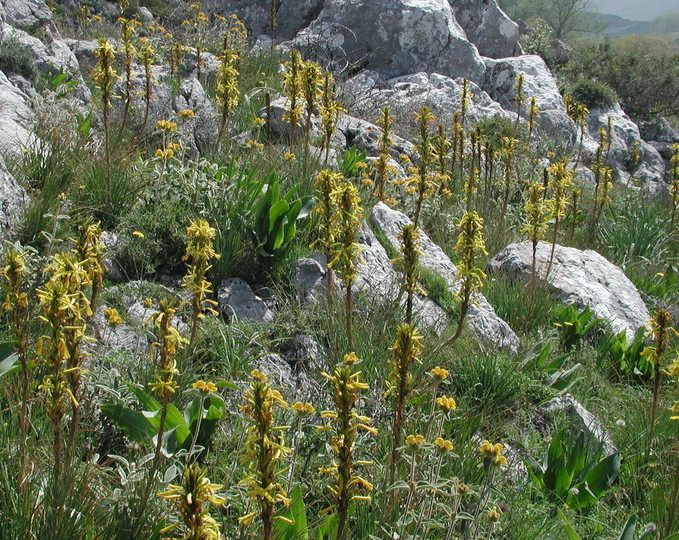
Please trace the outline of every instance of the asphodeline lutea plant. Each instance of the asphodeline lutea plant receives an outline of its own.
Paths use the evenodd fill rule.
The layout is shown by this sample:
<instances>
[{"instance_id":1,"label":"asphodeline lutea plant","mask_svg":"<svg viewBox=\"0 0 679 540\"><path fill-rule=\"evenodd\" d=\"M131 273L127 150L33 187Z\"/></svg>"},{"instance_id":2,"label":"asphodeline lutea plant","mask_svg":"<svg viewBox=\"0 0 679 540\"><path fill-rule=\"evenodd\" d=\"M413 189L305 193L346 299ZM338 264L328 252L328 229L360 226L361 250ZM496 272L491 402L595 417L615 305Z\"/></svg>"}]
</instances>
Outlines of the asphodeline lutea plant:
<instances>
[{"instance_id":1,"label":"asphodeline lutea plant","mask_svg":"<svg viewBox=\"0 0 679 540\"><path fill-rule=\"evenodd\" d=\"M99 222L87 222L79 228L79 236L75 250L89 278L91 286L91 292L89 300L90 304L93 310L97 300L103 288L103 270L102 265L106 252L106 247L101 240L102 234L102 230Z\"/></svg>"},{"instance_id":2,"label":"asphodeline lutea plant","mask_svg":"<svg viewBox=\"0 0 679 540\"><path fill-rule=\"evenodd\" d=\"M280 480L285 470L284 462L290 451L285 445L284 434L288 428L284 426L276 426L274 422L276 411L288 407L279 391L272 389L265 374L256 369L251 372L252 381L244 396L245 404L240 408L248 424L244 458L248 467L248 474L243 482L249 492L251 501L257 505L258 510L250 512L238 519L241 525L249 525L258 515L261 526L260 538L269 540L273 537L274 519L288 520L282 517L274 518L276 502L288 505L290 501Z\"/></svg>"},{"instance_id":3,"label":"asphodeline lutea plant","mask_svg":"<svg viewBox=\"0 0 679 540\"><path fill-rule=\"evenodd\" d=\"M516 78L515 83L515 93L514 102L517 108L517 114L515 122L515 127L518 127L521 116L522 108L525 101L526 96L524 92L524 78L523 74L519 74Z\"/></svg>"},{"instance_id":4,"label":"asphodeline lutea plant","mask_svg":"<svg viewBox=\"0 0 679 540\"><path fill-rule=\"evenodd\" d=\"M525 215L521 232L527 234L532 246L531 276L530 283L533 287L536 280L536 261L537 247L540 240L545 237L549 226L549 220L552 209L551 201L545 198L545 186L541 183L537 181L533 181L528 184L525 195L524 210Z\"/></svg>"},{"instance_id":5,"label":"asphodeline lutea plant","mask_svg":"<svg viewBox=\"0 0 679 540\"><path fill-rule=\"evenodd\" d=\"M515 152L518 140L511 137L502 137L501 142L501 157L503 165L503 197L501 217L501 223L503 228L508 207L512 186L512 178L514 167Z\"/></svg>"},{"instance_id":6,"label":"asphodeline lutea plant","mask_svg":"<svg viewBox=\"0 0 679 540\"><path fill-rule=\"evenodd\" d=\"M575 101L569 93L564 96L564 102L568 115L573 119L577 126L579 131L579 140L577 156L573 166L573 170L576 170L580 161L583 146L585 130L587 127L587 115L589 114L589 110L586 105Z\"/></svg>"},{"instance_id":7,"label":"asphodeline lutea plant","mask_svg":"<svg viewBox=\"0 0 679 540\"><path fill-rule=\"evenodd\" d=\"M47 287L50 283L61 283L72 305L71 309L66 310L67 314L63 320L64 324L62 339L66 354L63 370L68 387L68 395L71 399L71 414L68 440L66 448L66 465L70 463L72 456L79 419L79 406L78 402L83 371L82 364L84 356L80 348L82 342L85 338L86 325L92 314L91 306L85 290L92 285L91 276L88 270L86 261L81 261L78 250L69 252L64 252L54 255L51 263L46 269L50 277ZM54 372L56 376L56 366L54 366ZM50 388L45 386L46 392Z\"/></svg>"},{"instance_id":8,"label":"asphodeline lutea plant","mask_svg":"<svg viewBox=\"0 0 679 540\"><path fill-rule=\"evenodd\" d=\"M408 224L403 226L401 232L397 238L400 242L401 246L401 256L392 262L399 264L402 275L402 288L406 294L406 324L412 324L414 294L419 293L425 293L419 285L420 271L419 273L421 251L419 245L419 233L417 227L413 224Z\"/></svg>"},{"instance_id":9,"label":"asphodeline lutea plant","mask_svg":"<svg viewBox=\"0 0 679 540\"><path fill-rule=\"evenodd\" d=\"M332 477L334 481L328 487L332 495L333 502L323 513L333 512L337 514L337 540L343 540L350 537L348 530L350 509L352 502L366 502L372 500L368 494L373 488L372 484L358 472L358 467L372 466L372 462L357 459L357 435L360 430L376 436L377 430L371 425L371 419L358 413L356 407L362 393L370 388L362 379L361 373L356 366L360 361L354 352L344 356L343 362L337 365L332 374L322 373L322 375L332 383L335 411L324 411L320 414L328 420L328 424L319 429L334 433L329 443L335 458L329 467L320 470Z\"/></svg>"},{"instance_id":10,"label":"asphodeline lutea plant","mask_svg":"<svg viewBox=\"0 0 679 540\"><path fill-rule=\"evenodd\" d=\"M642 355L653 365L653 386L648 441L648 446L647 448L649 457L653 446L654 436L662 373L662 363L670 345L670 341L673 335L679 335L676 330L672 327L672 317L668 311L663 309L659 309L654 312L650 322L650 333L651 343L642 351Z\"/></svg>"},{"instance_id":11,"label":"asphodeline lutea plant","mask_svg":"<svg viewBox=\"0 0 679 540\"><path fill-rule=\"evenodd\" d=\"M456 295L459 305L455 333L435 350L434 354L455 342L460 336L465 325L466 318L469 308L475 300L475 296L484 284L486 276L480 265L483 257L487 255L483 230L483 220L476 211L464 213L458 225L459 233L455 249L457 256L457 279L459 286Z\"/></svg>"},{"instance_id":12,"label":"asphodeline lutea plant","mask_svg":"<svg viewBox=\"0 0 679 540\"><path fill-rule=\"evenodd\" d=\"M358 240L363 213L357 188L349 181L341 181L332 193L336 210L332 221L333 240L329 266L342 280L346 290L345 300L346 322L346 330L349 346L352 347L353 340L352 335L352 318L353 304L352 289L354 281L356 280L361 248Z\"/></svg>"},{"instance_id":13,"label":"asphodeline lutea plant","mask_svg":"<svg viewBox=\"0 0 679 540\"><path fill-rule=\"evenodd\" d=\"M110 163L110 132L109 128L110 120L110 113L112 105L112 100L114 96L114 85L118 78L119 78L114 66L115 62L115 51L113 45L105 38L98 39L98 45L94 52L97 62L92 75L96 86L100 93L103 113L104 141L107 159Z\"/></svg>"},{"instance_id":14,"label":"asphodeline lutea plant","mask_svg":"<svg viewBox=\"0 0 679 540\"><path fill-rule=\"evenodd\" d=\"M321 80L322 70L318 63L311 61L303 62L302 69L302 82L301 82L304 106L304 114L305 120L304 125L305 143L305 156L307 155L309 147L312 124L312 119L314 111L318 105L319 99L321 96Z\"/></svg>"},{"instance_id":15,"label":"asphodeline lutea plant","mask_svg":"<svg viewBox=\"0 0 679 540\"><path fill-rule=\"evenodd\" d=\"M203 58L202 59L209 25L209 19L203 10L201 2L194 2L189 6L192 13L192 18L183 22L186 27L190 29L191 38L195 48L196 60L196 76L200 82L202 78Z\"/></svg>"},{"instance_id":16,"label":"asphodeline lutea plant","mask_svg":"<svg viewBox=\"0 0 679 540\"><path fill-rule=\"evenodd\" d=\"M206 310L213 314L217 314L213 308L218 303L206 297L213 292L209 281L205 279L210 266L210 260L219 259L219 255L215 252L213 244L217 231L205 220L196 220L192 220L186 232L187 240L187 247L186 252L182 259L187 262L187 272L184 278L182 286L186 287L192 294L191 306L192 306L190 347L194 342L199 322L203 317Z\"/></svg>"},{"instance_id":17,"label":"asphodeline lutea plant","mask_svg":"<svg viewBox=\"0 0 679 540\"><path fill-rule=\"evenodd\" d=\"M86 319L91 316L90 306L84 290L90 283L87 273L73 252L63 252L53 256L51 264L45 269L50 277L44 286L36 291L42 311L41 320L46 323L47 333L39 338L36 355L45 362L45 375L38 389L42 391L45 411L51 423L53 434L53 485L55 497L52 504L58 505L59 501L56 495L60 488L61 472L69 466L70 455L77 427L79 403L76 398L82 373L80 345L85 336ZM68 443L65 456L62 428L62 423L70 402L72 412Z\"/></svg>"},{"instance_id":18,"label":"asphodeline lutea plant","mask_svg":"<svg viewBox=\"0 0 679 540\"><path fill-rule=\"evenodd\" d=\"M124 109L121 124L121 131L125 128L128 118L133 99L134 89L132 80L133 76L133 64L136 60L137 52L135 45L137 31L137 27L142 24L137 20L120 17L117 21L121 23L120 48L120 52L123 58L124 84L124 93L123 97L124 105Z\"/></svg>"},{"instance_id":19,"label":"asphodeline lutea plant","mask_svg":"<svg viewBox=\"0 0 679 540\"><path fill-rule=\"evenodd\" d=\"M176 376L180 373L177 368L176 357L178 350L188 342L173 324L177 303L175 298L162 298L158 305L158 311L152 315L155 328L157 341L153 342L149 350L149 358L155 360L156 372L153 382L149 383L150 388L158 397L161 406L154 455L148 474L147 482L138 508L137 519L134 529L138 531L143 523L145 510L152 488L156 481L156 474L161 461L164 436L166 432L166 423L169 405L178 387Z\"/></svg>"},{"instance_id":20,"label":"asphodeline lutea plant","mask_svg":"<svg viewBox=\"0 0 679 540\"><path fill-rule=\"evenodd\" d=\"M241 59L241 52L229 49L224 49L218 59L220 62L217 78L216 89L216 98L220 108L221 117L216 146L218 148L227 126L228 121L237 107L239 101L240 91L238 86L239 70L239 66Z\"/></svg>"},{"instance_id":21,"label":"asphodeline lutea plant","mask_svg":"<svg viewBox=\"0 0 679 540\"><path fill-rule=\"evenodd\" d=\"M379 156L375 162L376 176L375 191L378 201L384 201L385 195L386 185L388 181L389 165L389 161L393 144L392 130L394 117L391 115L389 107L381 109L377 124L381 131L378 140Z\"/></svg>"},{"instance_id":22,"label":"asphodeline lutea plant","mask_svg":"<svg viewBox=\"0 0 679 540\"><path fill-rule=\"evenodd\" d=\"M399 454L402 444L406 418L406 404L408 399L413 391L414 380L412 371L415 365L420 362L423 347L422 342L422 337L414 326L406 323L398 326L396 330L396 339L394 345L390 349L393 355L389 362L392 368L387 384L387 396L393 400L392 444L389 467L389 484L393 483L396 477L396 472L399 462Z\"/></svg>"},{"instance_id":23,"label":"asphodeline lutea plant","mask_svg":"<svg viewBox=\"0 0 679 540\"><path fill-rule=\"evenodd\" d=\"M547 169L549 176L549 189L551 193L551 212L553 223L552 240L549 261L545 275L545 280L550 272L552 267L559 229L561 222L566 216L569 200L570 189L573 179L573 170L568 165L568 161L564 160L554 163Z\"/></svg>"},{"instance_id":24,"label":"asphodeline lutea plant","mask_svg":"<svg viewBox=\"0 0 679 540\"><path fill-rule=\"evenodd\" d=\"M668 517L664 531L664 536L668 536L672 530L673 522L677 515L677 511L679 506L679 459L676 460L674 478L672 488L669 499L669 508ZM675 387L679 394L679 353L677 353L673 361L664 372L665 374L673 379L675 383ZM677 395L678 399L674 401L670 409L670 420L673 422L675 429L679 429L679 395ZM679 436L675 436L675 445L679 444Z\"/></svg>"},{"instance_id":25,"label":"asphodeline lutea plant","mask_svg":"<svg viewBox=\"0 0 679 540\"><path fill-rule=\"evenodd\" d=\"M320 101L319 102L319 111L321 122L322 144L322 150L324 150L324 166L326 166L329 158L329 154L331 139L341 115L344 111L339 102L336 98L334 78L330 72L325 72L323 76Z\"/></svg>"},{"instance_id":26,"label":"asphodeline lutea plant","mask_svg":"<svg viewBox=\"0 0 679 540\"><path fill-rule=\"evenodd\" d=\"M342 175L329 169L324 169L318 173L315 184L317 204L311 212L317 217L318 238L312 243L311 247L317 249L326 256L326 260L330 262L332 257L335 241L335 219L337 211L336 200L334 194L338 185L343 179ZM333 298L333 287L332 272L327 272L326 277L327 307L330 312Z\"/></svg>"},{"instance_id":27,"label":"asphodeline lutea plant","mask_svg":"<svg viewBox=\"0 0 679 540\"><path fill-rule=\"evenodd\" d=\"M294 49L290 53L290 60L283 65L286 69L283 80L287 102L286 109L284 113L284 120L290 124L290 143L293 144L295 139L295 132L303 114L303 102L304 98L303 81L304 62L303 61L300 52Z\"/></svg>"},{"instance_id":28,"label":"asphodeline lutea plant","mask_svg":"<svg viewBox=\"0 0 679 540\"><path fill-rule=\"evenodd\" d=\"M537 118L540 112L539 108L537 105L535 97L531 97L531 102L530 102L528 122L529 122L528 144L530 144L534 130L535 130Z\"/></svg>"},{"instance_id":29,"label":"asphodeline lutea plant","mask_svg":"<svg viewBox=\"0 0 679 540\"><path fill-rule=\"evenodd\" d=\"M20 467L18 477L18 484L20 493L25 494L28 485L26 481L27 467L27 447L30 422L30 410L29 405L31 381L30 370L30 335L29 326L31 318L28 295L32 273L32 259L31 252L17 244L6 248L3 255L3 265L0 269L0 290L3 295L0 299L0 315L5 315L9 321L13 337L15 350L21 366L20 384L21 403L19 417L20 441L19 457Z\"/></svg>"},{"instance_id":30,"label":"asphodeline lutea plant","mask_svg":"<svg viewBox=\"0 0 679 540\"><path fill-rule=\"evenodd\" d=\"M437 134L434 139L434 144L437 168L436 175L436 183L438 186L439 193L443 194L449 197L452 195L451 176L448 167L450 159L450 152L452 144L445 131L443 124L439 123Z\"/></svg>"},{"instance_id":31,"label":"asphodeline lutea plant","mask_svg":"<svg viewBox=\"0 0 679 540\"><path fill-rule=\"evenodd\" d=\"M424 199L434 193L437 187L435 174L434 170L436 158L435 151L431 135L429 130L430 124L437 120L429 108L425 106L416 111L415 114L419 129L419 139L416 146L419 159L416 166L411 168L412 175L406 182L406 191L416 194L417 198L413 222L415 226L418 226Z\"/></svg>"},{"instance_id":32,"label":"asphodeline lutea plant","mask_svg":"<svg viewBox=\"0 0 679 540\"><path fill-rule=\"evenodd\" d=\"M676 215L679 208L679 143L673 144L673 154L671 160L672 167L671 172L672 177L671 192L671 209L670 230L672 231L674 227Z\"/></svg>"},{"instance_id":33,"label":"asphodeline lutea plant","mask_svg":"<svg viewBox=\"0 0 679 540\"><path fill-rule=\"evenodd\" d=\"M167 491L156 494L161 498L172 501L179 518L177 522L161 530L161 535L179 528L183 529L182 540L222 540L222 536L218 524L210 514L210 506L217 508L226 503L226 499L217 493L225 486L211 483L197 463L185 466L180 484L176 485L169 484Z\"/></svg>"},{"instance_id":34,"label":"asphodeline lutea plant","mask_svg":"<svg viewBox=\"0 0 679 540\"><path fill-rule=\"evenodd\" d=\"M155 50L149 38L140 38L139 57L144 67L144 81L145 83L143 92L144 102L144 112L143 121L140 129L140 133L144 132L147 126L152 98L153 86L154 81L152 69L153 62L155 61Z\"/></svg>"}]
</instances>

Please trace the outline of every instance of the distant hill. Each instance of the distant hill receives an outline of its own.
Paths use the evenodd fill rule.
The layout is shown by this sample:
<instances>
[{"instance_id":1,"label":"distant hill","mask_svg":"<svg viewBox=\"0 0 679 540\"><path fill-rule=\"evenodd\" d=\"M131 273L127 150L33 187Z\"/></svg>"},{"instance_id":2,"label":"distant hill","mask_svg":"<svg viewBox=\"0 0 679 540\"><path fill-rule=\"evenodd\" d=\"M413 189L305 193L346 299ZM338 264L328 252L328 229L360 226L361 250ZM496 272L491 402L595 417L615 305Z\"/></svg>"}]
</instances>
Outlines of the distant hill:
<instances>
[{"instance_id":1,"label":"distant hill","mask_svg":"<svg viewBox=\"0 0 679 540\"><path fill-rule=\"evenodd\" d=\"M601 13L616 15L620 17L634 21L650 21L658 17L672 13L679 12L679 0L592 0L593 6Z\"/></svg>"},{"instance_id":2,"label":"distant hill","mask_svg":"<svg viewBox=\"0 0 679 540\"><path fill-rule=\"evenodd\" d=\"M679 35L679 13L674 13L670 15L661 16L653 20L632 20L613 14L602 13L595 16L595 21L603 23L605 27L603 34L613 37L617 37L634 34L654 34Z\"/></svg>"}]
</instances>

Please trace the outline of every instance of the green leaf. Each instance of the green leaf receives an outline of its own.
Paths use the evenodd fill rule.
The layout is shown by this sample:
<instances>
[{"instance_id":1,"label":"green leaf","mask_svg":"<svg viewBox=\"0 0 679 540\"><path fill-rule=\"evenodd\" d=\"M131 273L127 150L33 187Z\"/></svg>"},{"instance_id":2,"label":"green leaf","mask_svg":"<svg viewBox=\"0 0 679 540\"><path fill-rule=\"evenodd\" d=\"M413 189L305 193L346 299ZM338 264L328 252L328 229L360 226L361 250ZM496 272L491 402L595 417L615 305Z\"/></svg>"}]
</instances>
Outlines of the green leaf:
<instances>
[{"instance_id":1,"label":"green leaf","mask_svg":"<svg viewBox=\"0 0 679 540\"><path fill-rule=\"evenodd\" d=\"M570 524L560 508L557 508L557 514L559 518L562 523L568 540L582 540L581 538Z\"/></svg>"},{"instance_id":2,"label":"green leaf","mask_svg":"<svg viewBox=\"0 0 679 540\"><path fill-rule=\"evenodd\" d=\"M298 485L293 490L291 494L292 501L288 507L284 507L280 509L277 515L293 521L291 524L281 520L275 520L274 531L276 540L308 540L309 538L306 510L300 486Z\"/></svg>"},{"instance_id":3,"label":"green leaf","mask_svg":"<svg viewBox=\"0 0 679 540\"><path fill-rule=\"evenodd\" d=\"M618 538L618 540L634 540L634 535L637 523L637 519L636 515L632 515L627 521L623 528L622 532Z\"/></svg>"},{"instance_id":4,"label":"green leaf","mask_svg":"<svg viewBox=\"0 0 679 540\"><path fill-rule=\"evenodd\" d=\"M609 489L618 476L621 463L619 453L614 453L601 460L585 477L585 481L589 488L597 498L604 492Z\"/></svg>"},{"instance_id":5,"label":"green leaf","mask_svg":"<svg viewBox=\"0 0 679 540\"><path fill-rule=\"evenodd\" d=\"M12 353L3 357L2 355L2 351L0 351L0 358L4 358L0 363L0 377L4 375L14 373L19 371L21 367L18 363L19 358L17 354ZM0 348L3 344L0 344Z\"/></svg>"},{"instance_id":6,"label":"green leaf","mask_svg":"<svg viewBox=\"0 0 679 540\"><path fill-rule=\"evenodd\" d=\"M131 439L140 443L144 443L154 435L156 431L148 420L143 414L125 407L121 404L106 404L99 407L103 414L108 418Z\"/></svg>"},{"instance_id":7,"label":"green leaf","mask_svg":"<svg viewBox=\"0 0 679 540\"><path fill-rule=\"evenodd\" d=\"M142 388L136 385L126 382L126 385L135 396L139 402L142 408L146 411L152 412L158 410L160 410L161 406L159 402L154 399L151 395Z\"/></svg>"},{"instance_id":8,"label":"green leaf","mask_svg":"<svg viewBox=\"0 0 679 540\"><path fill-rule=\"evenodd\" d=\"M215 386L220 387L225 387L234 390L241 390L238 386L233 383L225 381L220 381L222 382L215 383Z\"/></svg>"}]
</instances>

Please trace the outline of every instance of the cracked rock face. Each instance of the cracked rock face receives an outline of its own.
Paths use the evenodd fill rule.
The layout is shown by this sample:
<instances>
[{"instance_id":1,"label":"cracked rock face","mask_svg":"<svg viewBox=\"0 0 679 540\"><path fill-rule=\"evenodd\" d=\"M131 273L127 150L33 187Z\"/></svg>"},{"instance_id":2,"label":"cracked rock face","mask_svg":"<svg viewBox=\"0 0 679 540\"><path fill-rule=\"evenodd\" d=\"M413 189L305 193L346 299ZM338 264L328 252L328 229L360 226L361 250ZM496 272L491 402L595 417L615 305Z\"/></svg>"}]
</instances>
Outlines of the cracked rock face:
<instances>
[{"instance_id":1,"label":"cracked rock face","mask_svg":"<svg viewBox=\"0 0 679 540\"><path fill-rule=\"evenodd\" d=\"M239 320L248 320L264 322L273 322L273 314L268 308L263 299L256 295L247 283L243 280L239 278L230 278L222 282L219 288L217 297L220 309L223 313L229 317L234 317Z\"/></svg>"},{"instance_id":2,"label":"cracked rock face","mask_svg":"<svg viewBox=\"0 0 679 540\"><path fill-rule=\"evenodd\" d=\"M394 77L420 71L435 72L450 76L461 76L477 81L485 71L485 65L475 46L468 41L462 27L458 24L447 0L327 0L317 18L292 41L289 45L336 67L342 69L349 67L371 69L387 77Z\"/></svg>"},{"instance_id":3,"label":"cracked rock face","mask_svg":"<svg viewBox=\"0 0 679 540\"><path fill-rule=\"evenodd\" d=\"M619 268L593 250L582 250L557 245L552 267L546 280L550 288L554 290L565 304L572 304L583 310L587 305L599 318L605 319L616 334L625 331L628 342L632 341L638 329L646 326L650 319L650 315L637 289ZM526 282L530 281L532 261L532 247L530 243L510 244L488 263L487 268L488 273L503 273ZM540 242L536 254L536 267L538 277L544 280L551 250L551 244Z\"/></svg>"},{"instance_id":4,"label":"cracked rock face","mask_svg":"<svg viewBox=\"0 0 679 540\"><path fill-rule=\"evenodd\" d=\"M48 23L52 20L52 12L45 2L41 0L0 0L0 9L4 8L5 22L13 26L33 30L41 27Z\"/></svg>"},{"instance_id":5,"label":"cracked rock face","mask_svg":"<svg viewBox=\"0 0 679 540\"><path fill-rule=\"evenodd\" d=\"M520 37L519 26L506 15L494 0L448 0L458 21L466 33L468 38L478 49L481 55L492 58L502 58L520 54L519 37Z\"/></svg>"},{"instance_id":6,"label":"cracked rock face","mask_svg":"<svg viewBox=\"0 0 679 540\"><path fill-rule=\"evenodd\" d=\"M477 338L482 343L514 352L518 349L520 342L518 337L504 320L499 317L483 295L479 294L475 297L476 305L470 306L467 318L469 327ZM456 293L460 287L456 279L457 273L456 267L440 247L435 244L424 232L420 230L420 247L422 254L420 260L421 265L441 275L446 281L451 292ZM392 244L395 249L401 249L397 237L401 232L403 226L412 223L406 215L392 209L384 203L378 203L373 209L371 217L375 225L379 227Z\"/></svg>"},{"instance_id":7,"label":"cracked rock face","mask_svg":"<svg viewBox=\"0 0 679 540\"><path fill-rule=\"evenodd\" d=\"M15 224L27 201L27 196L23 188L19 186L16 181L6 168L4 161L0 155L0 230L6 228L10 227Z\"/></svg>"}]
</instances>

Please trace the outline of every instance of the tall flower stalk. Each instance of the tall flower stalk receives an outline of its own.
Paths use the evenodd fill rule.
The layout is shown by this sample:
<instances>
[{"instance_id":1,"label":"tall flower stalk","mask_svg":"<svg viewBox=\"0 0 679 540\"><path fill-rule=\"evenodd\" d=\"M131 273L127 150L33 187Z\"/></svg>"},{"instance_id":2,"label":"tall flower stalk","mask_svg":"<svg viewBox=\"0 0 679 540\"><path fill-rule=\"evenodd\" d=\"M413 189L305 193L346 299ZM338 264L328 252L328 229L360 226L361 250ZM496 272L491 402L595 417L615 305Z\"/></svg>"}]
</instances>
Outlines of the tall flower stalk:
<instances>
[{"instance_id":1,"label":"tall flower stalk","mask_svg":"<svg viewBox=\"0 0 679 540\"><path fill-rule=\"evenodd\" d=\"M406 323L411 325L413 316L413 302L415 293L423 291L419 285L419 264L421 252L419 248L419 234L418 230L414 224L403 225L401 234L398 237L401 244L401 256L395 262L400 263L401 269L403 276L402 287L406 294Z\"/></svg>"},{"instance_id":2,"label":"tall flower stalk","mask_svg":"<svg viewBox=\"0 0 679 540\"><path fill-rule=\"evenodd\" d=\"M399 460L399 449L402 445L406 416L406 403L412 392L414 380L412 370L416 363L420 362L422 351L422 337L414 326L407 324L397 326L396 335L396 340L393 347L391 347L392 355L390 362L392 369L389 377L387 394L394 400L393 412L392 441L389 469L389 484L394 483L395 475Z\"/></svg>"},{"instance_id":3,"label":"tall flower stalk","mask_svg":"<svg viewBox=\"0 0 679 540\"><path fill-rule=\"evenodd\" d=\"M360 199L357 188L350 181L342 181L336 188L333 194L337 211L334 216L333 225L334 241L333 241L330 266L343 281L346 289L345 302L345 314L346 330L349 346L353 347L353 334L352 321L353 303L352 288L357 276L357 269L361 250L358 239L363 211L360 205Z\"/></svg>"},{"instance_id":4,"label":"tall flower stalk","mask_svg":"<svg viewBox=\"0 0 679 540\"><path fill-rule=\"evenodd\" d=\"M101 37L98 41L98 47L94 50L97 61L93 74L94 81L101 94L101 101L103 113L104 141L107 162L110 167L110 113L114 94L113 90L115 82L118 78L117 72L114 67L115 59L115 53L112 43Z\"/></svg>"},{"instance_id":5,"label":"tall flower stalk","mask_svg":"<svg viewBox=\"0 0 679 540\"><path fill-rule=\"evenodd\" d=\"M416 193L417 197L415 212L413 222L416 227L418 226L421 212L424 200L435 188L435 183L432 172L435 161L435 155L433 142L429 130L429 124L436 120L430 109L426 107L422 107L415 114L418 124L420 137L416 146L419 156L419 160L416 167L413 170L414 176L411 177L408 182L412 187L410 188Z\"/></svg>"},{"instance_id":6,"label":"tall flower stalk","mask_svg":"<svg viewBox=\"0 0 679 540\"><path fill-rule=\"evenodd\" d=\"M464 213L458 225L460 231L455 249L458 257L457 264L457 278L460 284L456 295L459 303L456 331L452 336L437 347L433 354L437 354L445 347L449 346L459 338L464 328L467 314L475 296L484 284L486 277L480 265L480 259L487 254L483 231L483 220L476 211Z\"/></svg>"},{"instance_id":7,"label":"tall flower stalk","mask_svg":"<svg viewBox=\"0 0 679 540\"><path fill-rule=\"evenodd\" d=\"M304 63L299 52L293 49L290 54L290 60L284 64L286 70L283 81L287 100L287 106L284 114L284 118L290 125L290 145L294 145L296 130L303 115L303 101L304 97L303 90L303 77Z\"/></svg>"},{"instance_id":8,"label":"tall flower stalk","mask_svg":"<svg viewBox=\"0 0 679 540\"><path fill-rule=\"evenodd\" d=\"M533 181L528 186L524 206L525 217L523 226L521 232L527 234L531 243L532 249L531 275L530 284L534 286L536 279L536 263L537 247L540 240L544 237L547 232L549 224L549 216L551 212L551 204L545 197L545 186L539 182Z\"/></svg>"},{"instance_id":9,"label":"tall flower stalk","mask_svg":"<svg viewBox=\"0 0 679 540\"><path fill-rule=\"evenodd\" d=\"M335 91L335 82L331 72L325 72L323 76L321 92L321 97L319 103L319 112L321 120L322 144L322 148L324 151L324 167L328 163L331 139L341 115L344 110L336 98Z\"/></svg>"},{"instance_id":10,"label":"tall flower stalk","mask_svg":"<svg viewBox=\"0 0 679 540\"><path fill-rule=\"evenodd\" d=\"M546 270L545 279L548 277L552 267L558 235L560 225L563 218L565 218L569 202L568 197L570 187L572 183L573 173L565 160L553 164L548 168L549 180L549 186L552 196L551 212L553 220L553 229L551 247L548 265Z\"/></svg>"},{"instance_id":11,"label":"tall flower stalk","mask_svg":"<svg viewBox=\"0 0 679 540\"><path fill-rule=\"evenodd\" d=\"M208 271L211 267L209 263L213 259L219 259L219 255L214 251L213 242L217 231L205 220L190 221L190 225L187 229L187 249L183 259L187 264L187 272L184 278L183 286L187 288L192 294L191 307L192 305L191 328L189 346L193 345L196 335L199 322L204 316L204 311L207 310L216 315L213 308L217 303L207 297L212 291L210 282L205 279Z\"/></svg>"},{"instance_id":12,"label":"tall flower stalk","mask_svg":"<svg viewBox=\"0 0 679 540\"><path fill-rule=\"evenodd\" d=\"M388 107L381 109L378 124L381 130L378 142L379 151L379 155L376 161L376 174L375 193L379 201L384 201L386 185L388 178L388 164L390 157L391 148L393 144L392 130L394 117L392 116Z\"/></svg>"},{"instance_id":13,"label":"tall flower stalk","mask_svg":"<svg viewBox=\"0 0 679 540\"><path fill-rule=\"evenodd\" d=\"M4 251L4 265L0 270L0 288L4 294L0 308L0 313L6 314L9 320L15 343L15 348L21 367L21 401L19 421L20 435L20 449L18 483L20 494L25 495L28 486L27 479L27 450L28 434L30 423L30 413L29 404L31 380L29 369L30 358L29 353L30 334L28 326L30 321L30 316L28 298L29 283L31 274L31 261L29 253L19 246L13 246Z\"/></svg>"},{"instance_id":14,"label":"tall flower stalk","mask_svg":"<svg viewBox=\"0 0 679 540\"><path fill-rule=\"evenodd\" d=\"M373 462L356 460L356 441L359 428L373 435L377 435L377 430L370 426L371 418L358 414L356 407L362 392L370 388L361 378L361 372L355 368L359 360L354 352L344 356L343 363L338 364L332 374L322 373L322 375L332 383L335 411L322 411L322 415L330 423L320 429L334 431L330 444L334 457L332 465L321 470L333 477L334 482L328 487L333 497L333 504L322 512L325 513L336 512L338 525L336 539L352 538L348 531L350 506L353 501L370 501L371 497L362 493L369 492L373 489L372 484L357 472L357 466L370 466Z\"/></svg>"},{"instance_id":15,"label":"tall flower stalk","mask_svg":"<svg viewBox=\"0 0 679 540\"><path fill-rule=\"evenodd\" d=\"M278 391L272 390L265 374L253 369L251 373L252 381L244 396L245 402L241 409L249 425L245 444L246 458L249 464L249 473L244 482L249 491L251 500L257 505L259 511L250 513L240 518L239 522L243 525L249 524L257 515L262 526L261 537L265 540L271 540L273 536L274 516L276 502L282 502L287 506L290 501L279 479L284 470L283 460L289 453L289 449L285 446L284 433L287 428L276 426L274 420L276 410L289 407Z\"/></svg>"},{"instance_id":16,"label":"tall flower stalk","mask_svg":"<svg viewBox=\"0 0 679 540\"><path fill-rule=\"evenodd\" d=\"M240 93L238 86L238 81L239 73L238 66L240 62L240 53L226 48L218 59L221 61L217 76L216 98L220 108L221 117L216 146L218 150L227 127L228 122L235 109L238 104Z\"/></svg>"}]
</instances>

